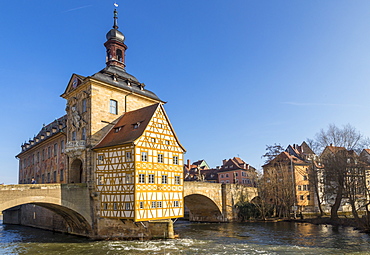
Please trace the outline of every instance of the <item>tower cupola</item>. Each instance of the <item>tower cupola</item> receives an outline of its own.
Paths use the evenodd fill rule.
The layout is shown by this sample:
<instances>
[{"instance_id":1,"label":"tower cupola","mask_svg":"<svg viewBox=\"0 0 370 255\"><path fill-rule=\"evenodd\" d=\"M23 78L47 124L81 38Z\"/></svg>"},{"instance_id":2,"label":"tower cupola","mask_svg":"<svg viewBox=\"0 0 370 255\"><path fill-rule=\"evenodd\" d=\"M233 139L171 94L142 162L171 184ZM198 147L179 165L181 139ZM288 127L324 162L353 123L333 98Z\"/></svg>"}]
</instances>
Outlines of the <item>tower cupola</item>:
<instances>
[{"instance_id":1,"label":"tower cupola","mask_svg":"<svg viewBox=\"0 0 370 255\"><path fill-rule=\"evenodd\" d=\"M121 68L124 69L126 65L125 64L125 52L127 48L128 47L124 44L125 36L118 29L117 18L118 20L118 13L116 9L114 11L114 22L113 29L110 30L106 35L107 40L104 45L106 48L107 55L106 58L106 65L109 66L116 66Z\"/></svg>"}]
</instances>

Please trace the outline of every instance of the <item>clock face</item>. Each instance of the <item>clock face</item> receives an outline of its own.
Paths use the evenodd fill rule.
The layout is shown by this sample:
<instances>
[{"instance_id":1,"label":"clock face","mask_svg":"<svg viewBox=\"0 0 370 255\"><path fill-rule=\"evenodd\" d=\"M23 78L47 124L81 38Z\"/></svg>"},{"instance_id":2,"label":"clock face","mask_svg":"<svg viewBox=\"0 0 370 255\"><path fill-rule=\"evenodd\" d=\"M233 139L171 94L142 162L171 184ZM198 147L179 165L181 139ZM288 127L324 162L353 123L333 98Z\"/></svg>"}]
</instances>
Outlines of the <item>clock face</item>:
<instances>
[{"instance_id":1,"label":"clock face","mask_svg":"<svg viewBox=\"0 0 370 255\"><path fill-rule=\"evenodd\" d=\"M77 87L78 81L77 77L75 77L72 84L73 88L76 88Z\"/></svg>"}]
</instances>

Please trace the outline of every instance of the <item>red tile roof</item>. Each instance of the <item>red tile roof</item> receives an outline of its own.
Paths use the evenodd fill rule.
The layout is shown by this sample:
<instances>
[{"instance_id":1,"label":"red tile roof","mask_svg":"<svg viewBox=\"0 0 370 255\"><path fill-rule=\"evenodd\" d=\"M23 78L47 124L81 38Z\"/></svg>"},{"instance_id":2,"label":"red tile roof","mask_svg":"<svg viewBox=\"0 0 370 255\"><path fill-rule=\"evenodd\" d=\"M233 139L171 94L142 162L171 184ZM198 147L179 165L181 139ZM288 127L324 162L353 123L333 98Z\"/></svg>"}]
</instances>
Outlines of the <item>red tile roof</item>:
<instances>
[{"instance_id":1,"label":"red tile roof","mask_svg":"<svg viewBox=\"0 0 370 255\"><path fill-rule=\"evenodd\" d=\"M149 106L123 114L115 125L107 134L93 149L108 147L130 143L134 142L137 139L142 135L152 117L160 104L154 104ZM135 129L135 124L137 126Z\"/></svg>"}]
</instances>

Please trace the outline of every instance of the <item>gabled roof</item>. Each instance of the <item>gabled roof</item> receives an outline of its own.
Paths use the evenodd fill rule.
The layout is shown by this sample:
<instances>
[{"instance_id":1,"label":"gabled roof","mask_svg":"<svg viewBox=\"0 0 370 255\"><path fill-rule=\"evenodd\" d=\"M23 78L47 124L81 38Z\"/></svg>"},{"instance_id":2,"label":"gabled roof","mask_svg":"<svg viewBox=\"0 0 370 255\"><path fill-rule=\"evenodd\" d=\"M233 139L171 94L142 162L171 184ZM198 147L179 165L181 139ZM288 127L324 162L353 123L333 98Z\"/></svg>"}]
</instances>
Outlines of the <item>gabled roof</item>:
<instances>
[{"instance_id":1,"label":"gabled roof","mask_svg":"<svg viewBox=\"0 0 370 255\"><path fill-rule=\"evenodd\" d=\"M276 163L288 163L292 162L296 164L308 164L303 160L293 155L290 155L288 152L284 151L283 151L268 163L262 166L263 167L269 166Z\"/></svg>"},{"instance_id":2,"label":"gabled roof","mask_svg":"<svg viewBox=\"0 0 370 255\"><path fill-rule=\"evenodd\" d=\"M365 152L370 155L370 149L363 149L362 153L363 152Z\"/></svg>"},{"instance_id":3,"label":"gabled roof","mask_svg":"<svg viewBox=\"0 0 370 255\"><path fill-rule=\"evenodd\" d=\"M161 109L176 140L178 144L184 152L186 151L179 141L173 128L165 111L163 106L159 103L148 106L133 111L127 112L122 115L114 126L106 135L93 149L109 147L121 145L129 143L133 143L142 136L150 121L159 107Z\"/></svg>"},{"instance_id":4,"label":"gabled roof","mask_svg":"<svg viewBox=\"0 0 370 255\"><path fill-rule=\"evenodd\" d=\"M123 114L115 125L107 134L93 149L115 146L134 142L137 139L142 135L147 126L155 112L159 106L159 104L154 104L149 106Z\"/></svg>"}]
</instances>

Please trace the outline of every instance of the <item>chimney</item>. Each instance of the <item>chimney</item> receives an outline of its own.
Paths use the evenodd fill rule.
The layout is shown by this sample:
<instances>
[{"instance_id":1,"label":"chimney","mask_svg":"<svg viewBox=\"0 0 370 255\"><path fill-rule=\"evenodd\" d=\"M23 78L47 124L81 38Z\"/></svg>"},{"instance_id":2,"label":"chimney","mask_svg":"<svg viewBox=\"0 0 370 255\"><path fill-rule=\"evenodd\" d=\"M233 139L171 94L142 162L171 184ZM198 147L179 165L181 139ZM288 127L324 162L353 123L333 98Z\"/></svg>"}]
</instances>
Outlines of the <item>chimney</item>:
<instances>
[{"instance_id":1,"label":"chimney","mask_svg":"<svg viewBox=\"0 0 370 255\"><path fill-rule=\"evenodd\" d=\"M223 164L224 166L227 161L225 158L223 161Z\"/></svg>"},{"instance_id":2,"label":"chimney","mask_svg":"<svg viewBox=\"0 0 370 255\"><path fill-rule=\"evenodd\" d=\"M190 170L190 165L191 167L190 160L191 159L188 159L187 162L188 169Z\"/></svg>"}]
</instances>

